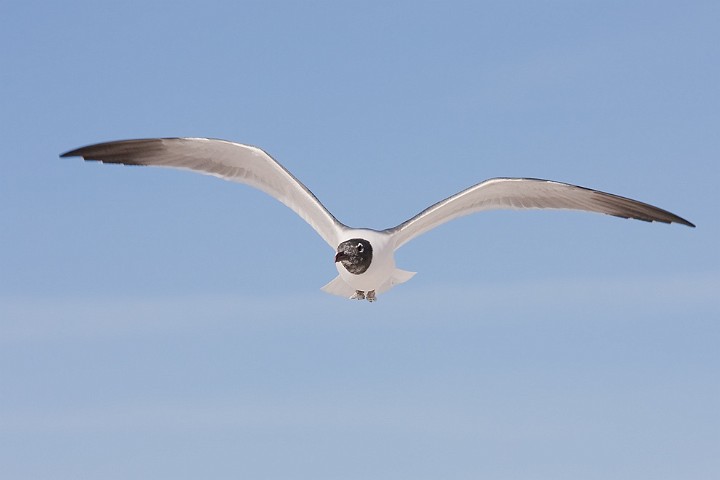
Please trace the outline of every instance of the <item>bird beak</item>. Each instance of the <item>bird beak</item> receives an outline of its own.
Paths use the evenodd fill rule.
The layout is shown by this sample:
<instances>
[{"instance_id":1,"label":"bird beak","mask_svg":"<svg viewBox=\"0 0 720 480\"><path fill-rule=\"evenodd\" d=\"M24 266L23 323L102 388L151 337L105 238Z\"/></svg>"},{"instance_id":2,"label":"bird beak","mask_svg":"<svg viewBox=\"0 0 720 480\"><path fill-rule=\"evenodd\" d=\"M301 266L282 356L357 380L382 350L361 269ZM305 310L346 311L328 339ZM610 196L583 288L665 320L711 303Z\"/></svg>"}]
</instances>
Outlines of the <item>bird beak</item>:
<instances>
[{"instance_id":1,"label":"bird beak","mask_svg":"<svg viewBox=\"0 0 720 480\"><path fill-rule=\"evenodd\" d=\"M348 258L349 258L349 256L343 252L338 252L335 257L334 262L336 263Z\"/></svg>"}]
</instances>

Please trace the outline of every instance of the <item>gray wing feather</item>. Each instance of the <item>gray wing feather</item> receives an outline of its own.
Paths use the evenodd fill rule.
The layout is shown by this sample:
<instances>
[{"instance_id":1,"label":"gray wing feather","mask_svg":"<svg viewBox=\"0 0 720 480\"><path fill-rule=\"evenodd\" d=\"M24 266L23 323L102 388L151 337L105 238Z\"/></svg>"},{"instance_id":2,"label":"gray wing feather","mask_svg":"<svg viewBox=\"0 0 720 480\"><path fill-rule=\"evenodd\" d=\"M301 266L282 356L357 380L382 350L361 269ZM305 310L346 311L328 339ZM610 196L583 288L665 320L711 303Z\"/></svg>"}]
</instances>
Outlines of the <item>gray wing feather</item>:
<instances>
[{"instance_id":1,"label":"gray wing feather","mask_svg":"<svg viewBox=\"0 0 720 480\"><path fill-rule=\"evenodd\" d=\"M524 178L495 178L480 183L433 205L400 225L384 231L393 235L396 248L421 234L455 218L477 212L502 209L567 209L601 213L619 217L636 219L650 222L677 223L693 227L692 223L674 214L651 205L624 197L570 184L540 179Z\"/></svg>"},{"instance_id":2,"label":"gray wing feather","mask_svg":"<svg viewBox=\"0 0 720 480\"><path fill-rule=\"evenodd\" d=\"M216 139L198 138L156 138L151 139L127 140L95 144L67 152L62 157L80 156L87 160L95 160L103 162L129 165L156 166L190 170L255 187L277 199L295 212L316 230L321 237L334 249L338 245L340 232L346 228L324 207L311 191L264 151L256 147Z\"/></svg>"}]
</instances>

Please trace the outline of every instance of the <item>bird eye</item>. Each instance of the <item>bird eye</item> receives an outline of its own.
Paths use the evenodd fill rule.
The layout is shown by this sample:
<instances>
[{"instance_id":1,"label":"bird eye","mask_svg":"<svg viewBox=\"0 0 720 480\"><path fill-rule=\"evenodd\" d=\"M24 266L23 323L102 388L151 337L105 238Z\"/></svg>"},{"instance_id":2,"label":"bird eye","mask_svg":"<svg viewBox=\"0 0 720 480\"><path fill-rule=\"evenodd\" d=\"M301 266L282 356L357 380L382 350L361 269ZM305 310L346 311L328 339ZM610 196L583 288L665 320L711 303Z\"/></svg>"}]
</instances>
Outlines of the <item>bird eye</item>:
<instances>
[{"instance_id":1,"label":"bird eye","mask_svg":"<svg viewBox=\"0 0 720 480\"><path fill-rule=\"evenodd\" d=\"M358 243L356 248L359 253L363 253L364 251L364 245L362 243Z\"/></svg>"}]
</instances>

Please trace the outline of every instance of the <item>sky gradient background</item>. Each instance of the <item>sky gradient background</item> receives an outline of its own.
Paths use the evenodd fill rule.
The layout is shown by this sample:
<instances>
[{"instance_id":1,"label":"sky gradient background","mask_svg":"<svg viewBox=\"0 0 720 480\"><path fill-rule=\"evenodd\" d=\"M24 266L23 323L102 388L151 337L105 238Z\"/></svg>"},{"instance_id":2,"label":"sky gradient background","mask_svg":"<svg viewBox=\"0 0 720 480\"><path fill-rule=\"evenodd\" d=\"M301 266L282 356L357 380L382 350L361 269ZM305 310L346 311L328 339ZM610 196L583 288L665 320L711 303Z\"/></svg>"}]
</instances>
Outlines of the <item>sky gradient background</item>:
<instances>
[{"instance_id":1,"label":"sky gradient background","mask_svg":"<svg viewBox=\"0 0 720 480\"><path fill-rule=\"evenodd\" d=\"M717 187L720 175L720 4L714 1L304 2L9 2L0 4L0 121L3 145L0 191L0 468L4 478L301 479L709 479L720 475L720 299L720 222ZM433 203L490 176L532 176L580 184L647 201L687 218L699 228L650 224L574 212L491 212L459 219L417 239L398 251L398 267L420 273L371 304L328 296L318 289L336 275L331 251L305 223L276 201L250 188L187 172L107 166L57 157L64 151L99 141L154 136L210 136L261 146L291 171L345 224L383 229L397 224Z\"/></svg>"}]
</instances>

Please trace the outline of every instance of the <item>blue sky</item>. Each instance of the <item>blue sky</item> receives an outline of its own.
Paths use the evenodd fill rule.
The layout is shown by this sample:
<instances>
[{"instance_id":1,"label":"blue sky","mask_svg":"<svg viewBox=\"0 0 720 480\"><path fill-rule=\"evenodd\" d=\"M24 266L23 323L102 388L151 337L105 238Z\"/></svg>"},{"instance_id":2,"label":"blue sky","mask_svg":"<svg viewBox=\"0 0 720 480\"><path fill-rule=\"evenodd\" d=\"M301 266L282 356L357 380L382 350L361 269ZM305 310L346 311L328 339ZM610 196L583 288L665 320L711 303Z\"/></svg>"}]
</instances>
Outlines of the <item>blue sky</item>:
<instances>
[{"instance_id":1,"label":"blue sky","mask_svg":"<svg viewBox=\"0 0 720 480\"><path fill-rule=\"evenodd\" d=\"M0 464L6 478L286 478L703 479L719 473L720 271L718 201L720 135L720 8L716 2L513 1L507 2L22 2L0 5L0 88L4 174L0 178ZM685 216L699 228L648 224L573 212L491 212L456 220L413 241L398 252L398 267L420 273L372 305L328 296L318 289L336 275L328 246L289 210L253 189L186 172L108 166L57 158L61 152L99 141L154 136L210 136L261 146L302 180L344 224L377 228L394 226L434 202L493 176L530 176L570 182L636 198Z\"/></svg>"}]
</instances>

